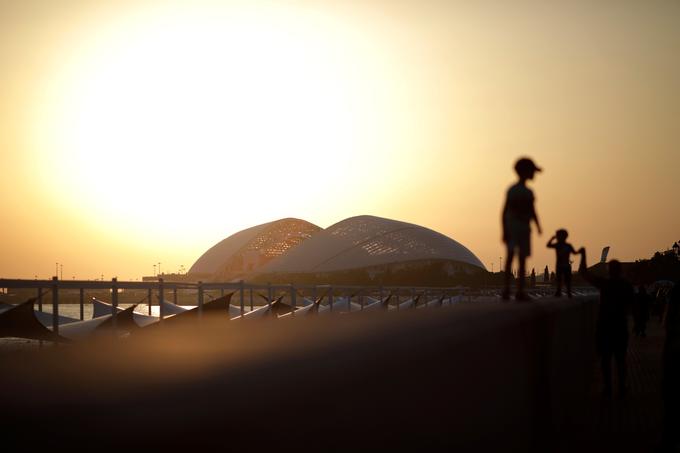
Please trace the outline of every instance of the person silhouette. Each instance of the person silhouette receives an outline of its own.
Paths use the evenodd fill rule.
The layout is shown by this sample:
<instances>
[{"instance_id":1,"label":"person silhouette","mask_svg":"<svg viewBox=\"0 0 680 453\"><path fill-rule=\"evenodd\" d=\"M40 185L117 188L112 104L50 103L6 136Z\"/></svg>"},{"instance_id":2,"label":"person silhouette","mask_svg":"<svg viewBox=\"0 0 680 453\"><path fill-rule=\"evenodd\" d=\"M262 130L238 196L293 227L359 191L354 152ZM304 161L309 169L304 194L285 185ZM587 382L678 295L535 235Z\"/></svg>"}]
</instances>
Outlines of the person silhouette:
<instances>
[{"instance_id":1,"label":"person silhouette","mask_svg":"<svg viewBox=\"0 0 680 453\"><path fill-rule=\"evenodd\" d=\"M561 297L562 293L562 286L563 282L566 287L567 297L572 298L571 287L571 265L570 260L571 254L578 254L572 245L566 242L568 235L567 229L559 229L553 237L551 237L547 244L547 248L554 248L556 253L556 266L555 268L557 289L556 287L555 297Z\"/></svg>"},{"instance_id":2,"label":"person silhouette","mask_svg":"<svg viewBox=\"0 0 680 453\"><path fill-rule=\"evenodd\" d=\"M502 239L506 246L506 255L504 274L504 289L502 293L502 299L507 301L510 297L510 287L512 276L512 265L516 252L518 257L518 271L516 301L529 300L525 290L526 260L531 255L531 221L535 222L539 235L542 233L540 223L534 207L534 194L527 186L527 181L533 179L536 172L542 171L530 158L520 158L515 164L514 168L519 180L507 190L505 203L502 213Z\"/></svg>"},{"instance_id":3,"label":"person silhouette","mask_svg":"<svg viewBox=\"0 0 680 453\"><path fill-rule=\"evenodd\" d=\"M581 256L579 271L581 277L600 290L600 301L598 309L598 317L596 325L596 347L601 359L601 366L603 378L603 396L608 399L612 397L612 374L611 370L612 358L616 361L618 376L618 384L619 394L622 398L627 393L626 380L626 358L628 343L628 325L627 314L635 295L633 287L623 276L622 264L615 259L608 263L608 277L601 277L593 275L587 268L585 247L578 250Z\"/></svg>"}]
</instances>

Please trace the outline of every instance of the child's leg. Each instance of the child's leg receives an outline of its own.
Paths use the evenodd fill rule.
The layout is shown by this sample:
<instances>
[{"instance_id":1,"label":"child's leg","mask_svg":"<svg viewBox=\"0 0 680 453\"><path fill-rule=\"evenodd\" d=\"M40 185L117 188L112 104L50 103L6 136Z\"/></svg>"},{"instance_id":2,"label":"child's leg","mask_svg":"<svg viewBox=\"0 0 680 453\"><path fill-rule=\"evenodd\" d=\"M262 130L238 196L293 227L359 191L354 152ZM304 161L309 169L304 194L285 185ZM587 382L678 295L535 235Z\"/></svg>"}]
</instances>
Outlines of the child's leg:
<instances>
[{"instance_id":1,"label":"child's leg","mask_svg":"<svg viewBox=\"0 0 680 453\"><path fill-rule=\"evenodd\" d=\"M514 247L508 245L507 249L505 265L504 272L504 290L502 295L503 299L508 299L510 292L510 287L512 276L511 272L513 259L514 259Z\"/></svg>"},{"instance_id":2,"label":"child's leg","mask_svg":"<svg viewBox=\"0 0 680 453\"><path fill-rule=\"evenodd\" d=\"M572 297L571 288L571 280L572 274L571 276L571 271L567 271L565 268L564 276L566 289L567 295L570 299Z\"/></svg>"},{"instance_id":3,"label":"child's leg","mask_svg":"<svg viewBox=\"0 0 680 453\"><path fill-rule=\"evenodd\" d=\"M519 259L519 270L517 279L518 281L518 295L524 295L525 291L525 285L526 263L526 256L520 252Z\"/></svg>"}]
</instances>

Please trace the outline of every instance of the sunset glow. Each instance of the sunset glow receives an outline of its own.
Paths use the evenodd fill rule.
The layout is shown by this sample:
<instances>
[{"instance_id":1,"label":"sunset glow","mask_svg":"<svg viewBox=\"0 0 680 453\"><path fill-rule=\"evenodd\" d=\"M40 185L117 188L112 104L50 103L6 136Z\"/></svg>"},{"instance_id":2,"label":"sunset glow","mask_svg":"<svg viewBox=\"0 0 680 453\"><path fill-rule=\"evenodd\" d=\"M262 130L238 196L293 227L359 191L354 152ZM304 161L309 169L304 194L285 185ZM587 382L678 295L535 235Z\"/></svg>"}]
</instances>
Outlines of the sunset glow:
<instances>
[{"instance_id":1,"label":"sunset glow","mask_svg":"<svg viewBox=\"0 0 680 453\"><path fill-rule=\"evenodd\" d=\"M0 19L0 61L7 70L0 73L0 163L6 174L0 179L3 257L0 274L6 277L50 277L57 261L65 264L67 276L136 278L152 272L152 264L161 261L169 272L191 265L206 248L243 228L285 217L299 217L324 227L350 216L368 214L416 223L444 233L473 250L489 269L504 252L500 239L500 212L505 189L513 182L512 162L520 155L530 155L546 170L533 182L539 215L547 233L567 227L575 244L596 251L611 245L612 256L626 260L646 257L679 239L680 214L670 207L669 194L680 194L677 121L680 116L680 38L678 5L664 2L592 6L576 2L548 8L450 2L213 2L110 2L99 5L73 0L56 5L33 1L3 3ZM530 267L540 269L554 260L542 237L535 238Z\"/></svg>"},{"instance_id":2,"label":"sunset glow","mask_svg":"<svg viewBox=\"0 0 680 453\"><path fill-rule=\"evenodd\" d=\"M178 215L169 220L158 214L191 206L192 211L211 212L210 220L225 225L239 225L229 218L257 218L264 207L283 213L317 195L307 189L319 178L344 186L344 175L361 178L363 170L351 164L360 160L369 168L375 155L367 151L362 130L363 118L390 115L370 103L372 78L353 79L348 72L358 62L366 69L380 64L363 55L358 42L347 42L334 21L313 25L310 17L277 12L270 18L261 18L237 9L236 14L185 16L171 14L140 28L130 17L120 21L75 53L72 64L64 68L49 91L50 107L39 109L34 127L38 162L43 162L44 184L66 188L66 199L85 193L87 205L75 208L95 218L112 214L135 222L124 226L114 221L113 229L130 228L130 233L159 235L168 227L190 234L201 230L193 215Z\"/></svg>"}]
</instances>

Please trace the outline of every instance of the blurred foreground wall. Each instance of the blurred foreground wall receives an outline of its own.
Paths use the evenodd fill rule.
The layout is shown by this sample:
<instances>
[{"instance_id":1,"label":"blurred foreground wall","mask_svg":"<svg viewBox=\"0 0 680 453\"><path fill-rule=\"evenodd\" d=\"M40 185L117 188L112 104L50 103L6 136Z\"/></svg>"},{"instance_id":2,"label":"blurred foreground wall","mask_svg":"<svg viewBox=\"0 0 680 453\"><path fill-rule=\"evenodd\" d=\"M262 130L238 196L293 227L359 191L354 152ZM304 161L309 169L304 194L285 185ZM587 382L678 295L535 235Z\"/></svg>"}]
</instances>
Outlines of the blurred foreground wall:
<instances>
[{"instance_id":1,"label":"blurred foreground wall","mask_svg":"<svg viewBox=\"0 0 680 453\"><path fill-rule=\"evenodd\" d=\"M63 447L73 450L160 449L278 451L370 450L545 451L578 424L593 373L594 300L545 300L523 304L463 304L449 308L249 322L206 321L201 324L137 333L124 341L44 348L35 352L0 355L2 379L0 398L3 410L1 441L13 451Z\"/></svg>"}]
</instances>

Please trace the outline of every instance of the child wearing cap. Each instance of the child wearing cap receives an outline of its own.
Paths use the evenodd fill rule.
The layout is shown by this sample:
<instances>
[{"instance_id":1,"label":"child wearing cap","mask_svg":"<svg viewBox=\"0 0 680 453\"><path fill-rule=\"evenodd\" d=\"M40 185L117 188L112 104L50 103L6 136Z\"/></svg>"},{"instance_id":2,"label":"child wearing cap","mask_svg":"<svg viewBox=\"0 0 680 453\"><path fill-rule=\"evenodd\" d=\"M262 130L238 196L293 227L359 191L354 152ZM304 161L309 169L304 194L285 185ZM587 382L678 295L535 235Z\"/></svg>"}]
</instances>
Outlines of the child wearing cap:
<instances>
[{"instance_id":1,"label":"child wearing cap","mask_svg":"<svg viewBox=\"0 0 680 453\"><path fill-rule=\"evenodd\" d=\"M506 245L507 253L505 267L505 283L502 298L507 301L510 296L510 286L512 275L512 264L516 253L518 257L518 264L519 270L516 300L529 300L525 290L526 259L531 255L531 243L530 239L531 229L530 225L531 221L535 222L539 236L542 232L534 206L534 196L532 190L527 187L527 181L533 179L535 173L541 171L530 158L521 158L516 163L514 168L519 178L518 182L508 189L502 215L503 241Z\"/></svg>"}]
</instances>

